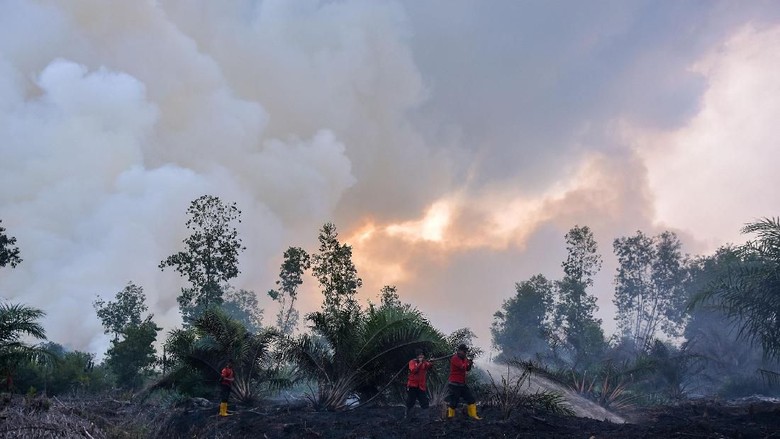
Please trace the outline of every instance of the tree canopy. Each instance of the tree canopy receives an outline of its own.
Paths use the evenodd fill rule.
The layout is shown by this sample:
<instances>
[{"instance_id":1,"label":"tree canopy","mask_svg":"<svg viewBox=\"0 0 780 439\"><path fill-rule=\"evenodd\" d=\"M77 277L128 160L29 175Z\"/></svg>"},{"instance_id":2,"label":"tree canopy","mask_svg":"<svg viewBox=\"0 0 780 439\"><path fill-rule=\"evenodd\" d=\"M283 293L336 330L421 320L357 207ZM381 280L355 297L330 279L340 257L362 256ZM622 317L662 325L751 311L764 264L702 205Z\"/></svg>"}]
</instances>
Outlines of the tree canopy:
<instances>
[{"instance_id":1,"label":"tree canopy","mask_svg":"<svg viewBox=\"0 0 780 439\"><path fill-rule=\"evenodd\" d=\"M737 324L740 336L761 345L766 355L775 358L780 357L780 318L780 241L780 218L765 218L760 220L746 224L741 231L745 234L751 234L755 237L736 249L739 258L700 294L696 298L696 303L711 302L726 314L731 320Z\"/></svg>"},{"instance_id":2,"label":"tree canopy","mask_svg":"<svg viewBox=\"0 0 780 439\"><path fill-rule=\"evenodd\" d=\"M148 310L145 300L145 295L141 287L129 282L125 288L116 294L115 300L107 302L100 298L96 299L93 305L99 318L103 325L105 333L113 333L115 338L119 338L130 325L140 325L142 322L142 314Z\"/></svg>"},{"instance_id":3,"label":"tree canopy","mask_svg":"<svg viewBox=\"0 0 780 439\"><path fill-rule=\"evenodd\" d=\"M109 368L116 376L118 385L124 388L137 389L143 382L144 377L148 375L157 359L154 344L157 334L161 329L152 321L153 315L141 316L148 308L145 302L146 298L142 287L130 282L124 289L117 293L115 301L96 300L93 305L104 327L105 332L114 334L111 346L107 352L106 363Z\"/></svg>"},{"instance_id":4,"label":"tree canopy","mask_svg":"<svg viewBox=\"0 0 780 439\"><path fill-rule=\"evenodd\" d=\"M46 336L45 331L39 320L46 316L42 310L19 304L4 303L0 303L0 370L10 382L17 367L24 362L34 361L50 355L41 345L30 345L27 339L45 340Z\"/></svg>"},{"instance_id":5,"label":"tree canopy","mask_svg":"<svg viewBox=\"0 0 780 439\"><path fill-rule=\"evenodd\" d=\"M187 212L189 218L185 225L193 233L184 240L186 250L175 253L161 262L158 267L163 270L167 267L172 267L190 282L191 287L183 289L181 295L177 298L185 322L189 322L207 307L223 302L223 289L220 285L239 275L238 256L244 249L235 226L236 222L240 223L241 212L234 203L226 205L218 196L204 195L191 202Z\"/></svg>"},{"instance_id":6,"label":"tree canopy","mask_svg":"<svg viewBox=\"0 0 780 439\"><path fill-rule=\"evenodd\" d=\"M619 264L614 280L615 288L614 302L618 311L616 317L623 335L631 340L632 344L642 350L646 350L652 347L654 338L661 333L669 337L675 337L681 334L687 298L685 287L686 261L681 252L681 242L675 234L667 231L651 238L638 230L635 236L617 238L612 245Z\"/></svg>"},{"instance_id":7,"label":"tree canopy","mask_svg":"<svg viewBox=\"0 0 780 439\"><path fill-rule=\"evenodd\" d=\"M23 261L20 257L20 251L16 245L16 238L5 234L6 229L0 226L0 268L10 265L13 268ZM0 225L2 222L0 219Z\"/></svg>"},{"instance_id":8,"label":"tree canopy","mask_svg":"<svg viewBox=\"0 0 780 439\"><path fill-rule=\"evenodd\" d=\"M571 362L574 368L582 367L596 358L604 346L604 337L600 319L595 318L594 314L598 309L595 296L588 293L587 289L593 285L593 278L602 267L602 258L598 251L598 247L592 232L588 226L575 226L565 235L567 254L567 258L562 264L564 275L562 279L556 282L558 297L555 307L555 323L563 334L562 338L572 357Z\"/></svg>"},{"instance_id":9,"label":"tree canopy","mask_svg":"<svg viewBox=\"0 0 780 439\"><path fill-rule=\"evenodd\" d=\"M303 274L311 267L311 258L305 250L299 247L289 247L284 254L284 259L280 269L279 280L276 281L277 289L273 289L268 292L269 296L280 304L280 308L277 314L277 326L283 334L292 334L298 324L299 316L299 312L295 309L295 305L298 289L303 282Z\"/></svg>"},{"instance_id":10,"label":"tree canopy","mask_svg":"<svg viewBox=\"0 0 780 439\"><path fill-rule=\"evenodd\" d=\"M502 351L498 358L503 360L515 359L528 360L541 355L547 355L549 350L548 337L550 330L547 318L551 315L554 295L554 284L541 274L537 274L528 280L515 284L516 294L503 302L501 309L494 314L494 321L491 328L493 345Z\"/></svg>"}]
</instances>

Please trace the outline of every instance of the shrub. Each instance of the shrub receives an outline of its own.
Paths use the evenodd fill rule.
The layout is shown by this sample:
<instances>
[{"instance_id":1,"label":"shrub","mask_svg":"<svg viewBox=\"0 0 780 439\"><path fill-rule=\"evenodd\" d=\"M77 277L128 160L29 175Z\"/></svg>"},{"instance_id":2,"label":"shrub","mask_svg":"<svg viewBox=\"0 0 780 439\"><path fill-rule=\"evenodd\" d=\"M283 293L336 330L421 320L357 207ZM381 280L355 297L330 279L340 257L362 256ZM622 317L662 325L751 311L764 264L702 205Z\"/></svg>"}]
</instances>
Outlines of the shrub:
<instances>
[{"instance_id":1,"label":"shrub","mask_svg":"<svg viewBox=\"0 0 780 439\"><path fill-rule=\"evenodd\" d=\"M573 411L567 405L562 395L554 392L540 391L529 393L531 372L525 368L520 368L520 372L512 376L511 367L508 363L506 376L501 376L500 382L496 381L489 371L488 375L490 383L483 401L483 405L497 408L500 412L503 419L507 419L515 412L519 410L528 410L567 415L573 415Z\"/></svg>"}]
</instances>

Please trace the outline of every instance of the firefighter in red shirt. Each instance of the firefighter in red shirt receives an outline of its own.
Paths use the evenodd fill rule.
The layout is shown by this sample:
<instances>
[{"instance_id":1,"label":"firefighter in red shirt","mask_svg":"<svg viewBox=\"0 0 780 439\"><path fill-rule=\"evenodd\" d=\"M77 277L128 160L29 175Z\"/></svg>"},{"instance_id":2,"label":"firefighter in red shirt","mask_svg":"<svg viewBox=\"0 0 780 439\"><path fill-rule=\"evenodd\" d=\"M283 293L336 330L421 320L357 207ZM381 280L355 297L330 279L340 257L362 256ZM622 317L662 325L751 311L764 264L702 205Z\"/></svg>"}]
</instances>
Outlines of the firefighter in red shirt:
<instances>
[{"instance_id":1,"label":"firefighter in red shirt","mask_svg":"<svg viewBox=\"0 0 780 439\"><path fill-rule=\"evenodd\" d=\"M234 374L232 360L228 360L224 368L222 369L220 378L221 400L219 412L219 416L228 416L227 407L233 381L234 381Z\"/></svg>"},{"instance_id":2,"label":"firefighter in red shirt","mask_svg":"<svg viewBox=\"0 0 780 439\"><path fill-rule=\"evenodd\" d=\"M408 364L409 372L407 384L407 395L405 416L407 418L416 401L419 401L421 409L427 409L429 405L429 399L426 390L427 371L432 368L432 363L426 360L423 350L417 349L415 353L417 358L410 360Z\"/></svg>"},{"instance_id":3,"label":"firefighter in red shirt","mask_svg":"<svg viewBox=\"0 0 780 439\"><path fill-rule=\"evenodd\" d=\"M473 362L471 358L467 357L468 348L464 343L458 346L456 354L452 356L450 363L450 374L448 380L448 405L447 418L453 418L459 401L462 398L466 401L468 416L477 420L482 419L477 415L476 404L476 400L473 393L466 384L466 375L467 371L471 370Z\"/></svg>"}]
</instances>

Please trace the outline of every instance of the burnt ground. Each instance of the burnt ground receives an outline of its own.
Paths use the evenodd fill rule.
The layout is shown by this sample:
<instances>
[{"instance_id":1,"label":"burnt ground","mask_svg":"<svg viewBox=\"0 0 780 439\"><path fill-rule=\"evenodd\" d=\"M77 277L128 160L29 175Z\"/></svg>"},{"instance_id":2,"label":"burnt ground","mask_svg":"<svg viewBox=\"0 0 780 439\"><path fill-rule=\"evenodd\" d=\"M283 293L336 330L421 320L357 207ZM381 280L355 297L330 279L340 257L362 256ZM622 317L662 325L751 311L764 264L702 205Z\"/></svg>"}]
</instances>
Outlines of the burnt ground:
<instances>
[{"instance_id":1,"label":"burnt ground","mask_svg":"<svg viewBox=\"0 0 780 439\"><path fill-rule=\"evenodd\" d=\"M570 438L587 439L592 438L780 438L780 403L757 400L734 402L702 401L681 403L677 405L638 409L629 415L632 423L618 424L582 418L525 412L517 412L504 421L498 409L480 408L481 421L470 420L460 411L454 420L440 420L441 410L432 408L425 412L416 407L412 419L402 419L403 407L366 407L344 412L316 412L302 405L266 405L238 408L233 416L217 418L217 404L203 399L184 400L175 406L118 400L110 398L74 398L67 400L39 398L0 397L0 438L85 438L89 439L196 438L350 438L354 439L429 438Z\"/></svg>"},{"instance_id":2,"label":"burnt ground","mask_svg":"<svg viewBox=\"0 0 780 439\"><path fill-rule=\"evenodd\" d=\"M428 438L592 438L780 438L780 404L760 402L733 407L723 403L701 402L659 407L634 413L634 423L618 424L582 418L526 413L517 413L503 421L498 410L487 408L480 409L483 420L474 422L460 412L454 420L442 421L437 408L424 413L417 407L413 420L402 420L403 407L383 407L361 408L345 412L316 412L302 407L296 408L281 406L238 410L233 416L222 418L215 417L217 406L180 408L169 414L167 421L160 425L153 436L171 438L217 438L221 437L282 438L351 438L355 439Z\"/></svg>"}]
</instances>

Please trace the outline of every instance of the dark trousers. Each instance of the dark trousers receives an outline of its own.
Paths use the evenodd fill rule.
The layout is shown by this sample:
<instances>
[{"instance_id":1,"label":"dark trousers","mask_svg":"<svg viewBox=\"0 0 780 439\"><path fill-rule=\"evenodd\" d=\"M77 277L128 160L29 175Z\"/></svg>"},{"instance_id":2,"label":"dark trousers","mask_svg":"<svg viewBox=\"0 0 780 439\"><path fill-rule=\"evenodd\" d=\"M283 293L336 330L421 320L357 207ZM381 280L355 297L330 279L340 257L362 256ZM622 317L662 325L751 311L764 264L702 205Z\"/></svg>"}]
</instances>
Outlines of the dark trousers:
<instances>
[{"instance_id":1,"label":"dark trousers","mask_svg":"<svg viewBox=\"0 0 780 439\"><path fill-rule=\"evenodd\" d=\"M406 407L409 409L413 407L415 403L415 401L419 401L420 407L424 409L428 408L429 404L429 399L426 391L413 387L408 387L407 390L407 394Z\"/></svg>"},{"instance_id":2,"label":"dark trousers","mask_svg":"<svg viewBox=\"0 0 780 439\"><path fill-rule=\"evenodd\" d=\"M231 386L229 385L220 384L220 392L221 402L223 403L227 403L230 395L231 393Z\"/></svg>"},{"instance_id":3,"label":"dark trousers","mask_svg":"<svg viewBox=\"0 0 780 439\"><path fill-rule=\"evenodd\" d=\"M472 391L464 384L458 384L448 383L448 393L447 400L449 408L456 408L458 404L460 399L463 398L467 404L475 404L476 400Z\"/></svg>"}]
</instances>

